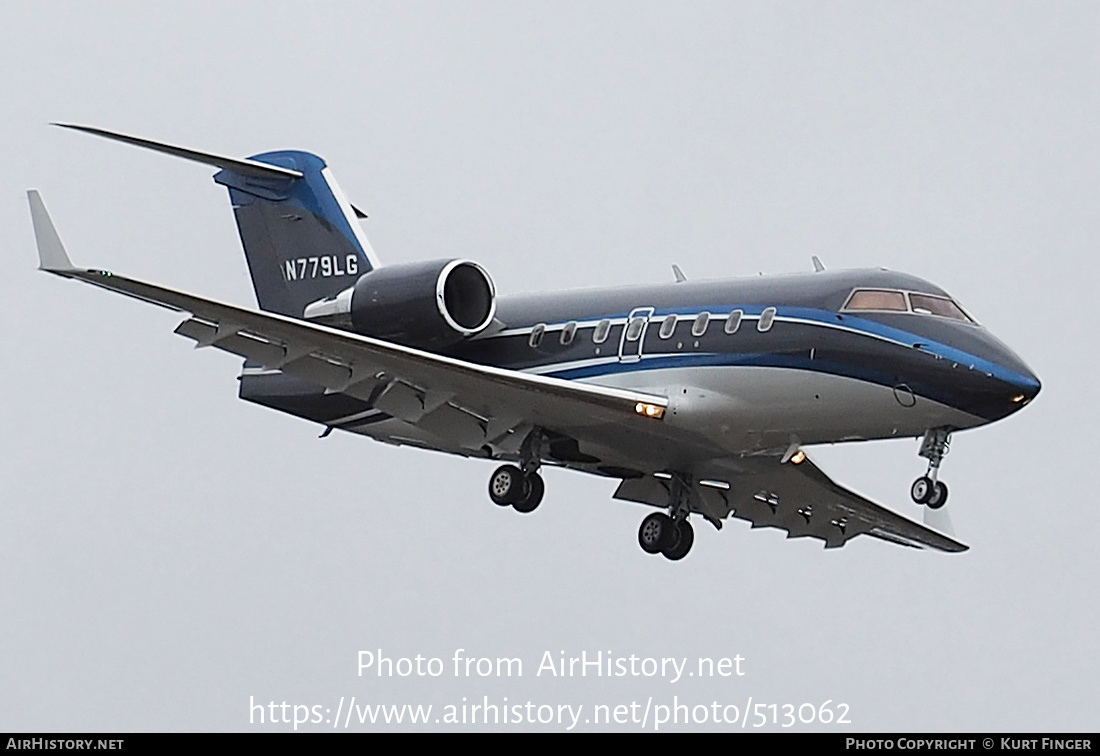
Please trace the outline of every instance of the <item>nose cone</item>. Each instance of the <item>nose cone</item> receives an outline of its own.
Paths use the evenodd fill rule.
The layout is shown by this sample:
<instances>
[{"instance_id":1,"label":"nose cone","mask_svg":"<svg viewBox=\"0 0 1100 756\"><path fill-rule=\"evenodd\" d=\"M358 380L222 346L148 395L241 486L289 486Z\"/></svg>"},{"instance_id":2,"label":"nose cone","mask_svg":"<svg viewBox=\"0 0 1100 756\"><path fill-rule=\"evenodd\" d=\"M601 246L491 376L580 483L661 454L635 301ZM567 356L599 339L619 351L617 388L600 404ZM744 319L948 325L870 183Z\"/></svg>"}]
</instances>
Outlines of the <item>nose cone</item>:
<instances>
[{"instance_id":1,"label":"nose cone","mask_svg":"<svg viewBox=\"0 0 1100 756\"><path fill-rule=\"evenodd\" d=\"M995 371L997 382L1001 384L999 403L1000 407L990 419L1004 417L1017 411L1031 402L1038 394L1041 389L1041 382L1023 360L1004 344L990 337L990 341L996 346L992 356L997 368Z\"/></svg>"},{"instance_id":2,"label":"nose cone","mask_svg":"<svg viewBox=\"0 0 1100 756\"><path fill-rule=\"evenodd\" d=\"M1009 347L983 328L976 329L971 326L959 326L949 334L945 331L943 342L958 350L945 353L943 378L945 394L955 399L954 405L988 422L996 421L1016 412L1035 399L1041 388L1041 383L1029 366Z\"/></svg>"},{"instance_id":3,"label":"nose cone","mask_svg":"<svg viewBox=\"0 0 1100 756\"><path fill-rule=\"evenodd\" d=\"M1021 363L1023 369L1009 382L1017 391L1010 399L1011 403L1022 407L1031 402L1037 395L1041 389L1041 384L1036 375L1029 369Z\"/></svg>"}]
</instances>

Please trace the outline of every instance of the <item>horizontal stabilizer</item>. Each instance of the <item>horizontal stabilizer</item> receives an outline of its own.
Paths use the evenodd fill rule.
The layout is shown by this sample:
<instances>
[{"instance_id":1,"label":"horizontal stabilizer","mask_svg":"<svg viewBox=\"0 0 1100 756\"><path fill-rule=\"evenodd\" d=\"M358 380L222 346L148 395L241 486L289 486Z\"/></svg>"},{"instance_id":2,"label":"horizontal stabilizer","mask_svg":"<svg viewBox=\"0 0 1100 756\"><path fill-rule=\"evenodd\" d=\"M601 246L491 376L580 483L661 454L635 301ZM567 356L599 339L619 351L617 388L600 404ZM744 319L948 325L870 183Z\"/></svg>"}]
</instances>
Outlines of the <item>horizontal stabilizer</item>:
<instances>
[{"instance_id":1,"label":"horizontal stabilizer","mask_svg":"<svg viewBox=\"0 0 1100 756\"><path fill-rule=\"evenodd\" d=\"M65 250L58 234L50 218L38 191L29 189L27 193L40 261L39 269L47 271L70 271L75 269Z\"/></svg>"},{"instance_id":2,"label":"horizontal stabilizer","mask_svg":"<svg viewBox=\"0 0 1100 756\"><path fill-rule=\"evenodd\" d=\"M236 173L240 175L261 179L296 179L304 177L302 172L248 159L226 157L175 146L86 126L60 123L55 123L51 125L79 131L201 163Z\"/></svg>"}]
</instances>

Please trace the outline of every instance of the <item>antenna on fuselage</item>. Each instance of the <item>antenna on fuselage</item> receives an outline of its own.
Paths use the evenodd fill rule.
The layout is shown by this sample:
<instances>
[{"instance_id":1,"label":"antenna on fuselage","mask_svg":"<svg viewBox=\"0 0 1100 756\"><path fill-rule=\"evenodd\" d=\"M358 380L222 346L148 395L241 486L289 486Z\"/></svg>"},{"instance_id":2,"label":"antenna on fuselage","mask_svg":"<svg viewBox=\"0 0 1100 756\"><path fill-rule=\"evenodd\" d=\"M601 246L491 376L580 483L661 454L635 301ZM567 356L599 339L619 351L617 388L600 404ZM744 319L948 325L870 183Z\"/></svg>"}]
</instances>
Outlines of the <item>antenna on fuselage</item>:
<instances>
[{"instance_id":1,"label":"antenna on fuselage","mask_svg":"<svg viewBox=\"0 0 1100 756\"><path fill-rule=\"evenodd\" d=\"M823 272L825 269L825 267L817 255L812 255L812 261L815 272Z\"/></svg>"},{"instance_id":2,"label":"antenna on fuselage","mask_svg":"<svg viewBox=\"0 0 1100 756\"><path fill-rule=\"evenodd\" d=\"M675 278L675 283L682 283L688 280L686 276L682 271L678 265L672 263L672 268Z\"/></svg>"}]
</instances>

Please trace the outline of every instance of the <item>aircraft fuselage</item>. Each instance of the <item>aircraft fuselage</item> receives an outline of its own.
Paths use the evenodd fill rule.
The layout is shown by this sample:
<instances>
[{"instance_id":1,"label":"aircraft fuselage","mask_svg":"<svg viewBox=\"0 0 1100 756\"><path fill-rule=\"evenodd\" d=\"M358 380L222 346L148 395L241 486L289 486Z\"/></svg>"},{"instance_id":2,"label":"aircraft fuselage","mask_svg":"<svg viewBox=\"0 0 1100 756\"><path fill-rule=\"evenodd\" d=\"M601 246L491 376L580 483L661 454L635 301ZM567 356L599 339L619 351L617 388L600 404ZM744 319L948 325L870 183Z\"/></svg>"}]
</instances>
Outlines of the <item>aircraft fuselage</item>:
<instances>
[{"instance_id":1,"label":"aircraft fuselage","mask_svg":"<svg viewBox=\"0 0 1100 756\"><path fill-rule=\"evenodd\" d=\"M671 400L666 422L698 433L701 443L727 454L754 454L783 448L793 442L809 444L920 436L930 428L966 429L997 420L1026 405L1039 390L1039 381L1012 351L976 322L923 312L845 308L854 291L865 290L947 296L938 286L909 275L876 269L839 271L505 296L498 299L497 319L504 325L445 350L445 354L475 363L667 395ZM246 373L241 396L324 424L390 440L433 447L431 436L346 397L309 395L292 389L293 379L286 376L250 376ZM609 428L606 446L591 438L588 454L606 462L629 458L644 469L645 449L622 449ZM265 386L250 392L249 380L265 378ZM659 456L667 463L667 448Z\"/></svg>"}]
</instances>

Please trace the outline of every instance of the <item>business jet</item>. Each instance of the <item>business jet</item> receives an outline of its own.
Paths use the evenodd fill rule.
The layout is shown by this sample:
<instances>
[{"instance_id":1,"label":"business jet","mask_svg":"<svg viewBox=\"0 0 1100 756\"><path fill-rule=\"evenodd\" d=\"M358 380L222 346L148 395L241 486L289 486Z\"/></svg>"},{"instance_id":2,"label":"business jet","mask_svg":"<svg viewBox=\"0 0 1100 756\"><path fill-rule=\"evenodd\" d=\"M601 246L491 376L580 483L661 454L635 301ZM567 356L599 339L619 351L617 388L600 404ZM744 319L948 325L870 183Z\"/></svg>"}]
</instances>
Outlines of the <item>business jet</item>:
<instances>
[{"instance_id":1,"label":"business jet","mask_svg":"<svg viewBox=\"0 0 1100 756\"><path fill-rule=\"evenodd\" d=\"M58 125L218 168L212 180L228 189L259 309L235 306L72 263L37 191L28 192L41 269L186 314L174 333L243 358L239 397L317 423L324 432L348 431L389 443L502 462L489 479L489 499L523 514L537 509L545 493L540 467L550 465L619 480L614 498L657 507L642 522L637 537L643 551L679 561L694 544L693 516L720 528L729 516L839 548L860 534L911 547L957 552L969 548L950 535L908 519L834 482L812 462L806 446L903 437L917 438L928 468L911 486L910 497L929 512L943 508L949 493L938 473L953 434L1007 417L1035 399L1041 384L1026 364L942 289L918 277L880 269L831 271L813 257L814 273L690 282L676 266L670 283L498 297L491 275L478 263L458 258L382 266L359 224L363 214L346 199L322 158L302 151L271 151L245 159L226 157L84 126Z\"/></svg>"}]
</instances>

